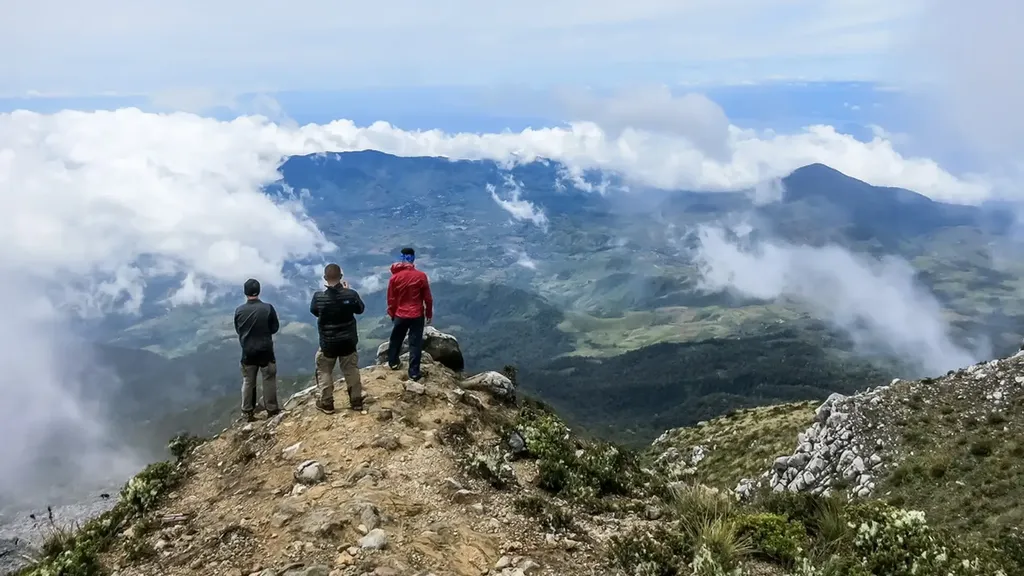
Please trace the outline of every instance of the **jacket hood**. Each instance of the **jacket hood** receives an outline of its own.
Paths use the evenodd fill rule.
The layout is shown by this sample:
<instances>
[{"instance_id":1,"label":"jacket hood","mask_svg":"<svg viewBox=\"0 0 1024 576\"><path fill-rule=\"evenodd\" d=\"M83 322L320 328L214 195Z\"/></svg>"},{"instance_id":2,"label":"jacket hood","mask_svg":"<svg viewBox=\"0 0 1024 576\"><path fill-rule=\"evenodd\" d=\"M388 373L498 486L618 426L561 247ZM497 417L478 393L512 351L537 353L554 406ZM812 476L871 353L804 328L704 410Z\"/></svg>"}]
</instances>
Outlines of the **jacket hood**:
<instances>
[{"instance_id":1,"label":"jacket hood","mask_svg":"<svg viewBox=\"0 0 1024 576\"><path fill-rule=\"evenodd\" d=\"M415 267L413 263L406 262L402 261L403 262L397 262L392 264L390 269L392 274L395 274L403 270L410 269L414 269Z\"/></svg>"}]
</instances>

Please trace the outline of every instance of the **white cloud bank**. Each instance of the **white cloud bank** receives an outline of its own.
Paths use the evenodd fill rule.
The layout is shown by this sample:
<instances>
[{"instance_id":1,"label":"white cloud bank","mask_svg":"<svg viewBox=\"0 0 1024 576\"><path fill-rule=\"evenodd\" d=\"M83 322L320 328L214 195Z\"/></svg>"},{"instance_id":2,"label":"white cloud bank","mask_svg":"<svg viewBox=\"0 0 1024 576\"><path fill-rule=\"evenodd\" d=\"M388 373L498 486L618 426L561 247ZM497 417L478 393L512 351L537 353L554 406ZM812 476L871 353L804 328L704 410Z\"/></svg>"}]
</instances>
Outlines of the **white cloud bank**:
<instances>
[{"instance_id":1,"label":"white cloud bank","mask_svg":"<svg viewBox=\"0 0 1024 576\"><path fill-rule=\"evenodd\" d=\"M238 284L251 275L272 286L281 284L284 262L333 250L299 204L276 203L258 190L278 177L276 169L286 155L351 150L374 149L399 155L434 155L455 158L530 161L542 157L562 161L575 173L594 168L618 171L634 184L698 190L755 189L759 196L771 196L771 181L806 163L821 162L876 185L904 186L941 200L972 203L986 197L985 181L954 176L929 159L902 157L881 132L866 144L826 126L813 126L794 134L762 134L727 124L690 127L684 122L667 132L647 132L627 126L621 114L613 138L594 122L581 121L562 127L487 134L404 131L382 122L361 128L344 119L324 125L280 126L260 117L243 117L228 123L185 113L159 115L126 109L91 113L68 111L47 115L21 111L0 115L0 196L9 218L0 231L3 265L45 283L76 284L69 297L86 309L101 310L115 303L135 309L150 278L168 274L187 275L181 289L170 297L169 303L199 302L218 284ZM521 199L516 182L488 191L514 217L545 226L544 210ZM701 111L715 105L701 98L682 97Z\"/></svg>"},{"instance_id":2,"label":"white cloud bank","mask_svg":"<svg viewBox=\"0 0 1024 576\"><path fill-rule=\"evenodd\" d=\"M699 246L696 253L704 287L711 290L729 289L745 296L768 300L787 298L801 303L818 317L826 320L851 335L855 343L865 349L893 354L917 368L933 375L974 363L988 351L967 351L953 342L940 305L933 295L915 281L912 266L900 259L869 260L837 246L816 247L791 245L780 241L768 241L751 248L744 248L721 228L704 227L698 232Z\"/></svg>"}]
</instances>

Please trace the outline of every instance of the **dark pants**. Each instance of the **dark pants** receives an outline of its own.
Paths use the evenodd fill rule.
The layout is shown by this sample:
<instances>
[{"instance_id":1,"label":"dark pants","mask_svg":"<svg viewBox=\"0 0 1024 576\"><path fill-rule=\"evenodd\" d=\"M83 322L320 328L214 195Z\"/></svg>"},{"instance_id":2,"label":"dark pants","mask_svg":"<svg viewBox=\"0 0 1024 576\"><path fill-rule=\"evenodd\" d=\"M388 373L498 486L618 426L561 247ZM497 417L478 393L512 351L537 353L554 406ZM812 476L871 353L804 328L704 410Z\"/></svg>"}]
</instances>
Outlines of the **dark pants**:
<instances>
[{"instance_id":1,"label":"dark pants","mask_svg":"<svg viewBox=\"0 0 1024 576\"><path fill-rule=\"evenodd\" d=\"M419 379L421 375L420 369L425 321L424 317L414 318L400 318L396 317L390 339L388 353L388 361L390 366L398 366L403 342L408 334L410 357L408 371L410 378Z\"/></svg>"}]
</instances>

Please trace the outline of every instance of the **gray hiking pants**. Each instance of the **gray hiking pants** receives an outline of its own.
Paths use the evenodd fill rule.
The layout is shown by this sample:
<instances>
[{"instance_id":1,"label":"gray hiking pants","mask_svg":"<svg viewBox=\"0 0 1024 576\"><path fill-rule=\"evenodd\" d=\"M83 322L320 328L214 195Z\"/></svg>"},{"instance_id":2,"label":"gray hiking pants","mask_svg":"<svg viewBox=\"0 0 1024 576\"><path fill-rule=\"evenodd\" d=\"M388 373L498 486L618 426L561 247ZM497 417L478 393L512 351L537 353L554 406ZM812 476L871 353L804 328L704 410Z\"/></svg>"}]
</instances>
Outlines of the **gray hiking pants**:
<instances>
[{"instance_id":1,"label":"gray hiking pants","mask_svg":"<svg viewBox=\"0 0 1024 576\"><path fill-rule=\"evenodd\" d=\"M277 372L276 363L270 363L262 368L255 365L241 365L242 381L242 414L250 414L256 409L257 401L257 375L262 374L262 385L263 407L270 412L279 410L277 394Z\"/></svg>"}]
</instances>

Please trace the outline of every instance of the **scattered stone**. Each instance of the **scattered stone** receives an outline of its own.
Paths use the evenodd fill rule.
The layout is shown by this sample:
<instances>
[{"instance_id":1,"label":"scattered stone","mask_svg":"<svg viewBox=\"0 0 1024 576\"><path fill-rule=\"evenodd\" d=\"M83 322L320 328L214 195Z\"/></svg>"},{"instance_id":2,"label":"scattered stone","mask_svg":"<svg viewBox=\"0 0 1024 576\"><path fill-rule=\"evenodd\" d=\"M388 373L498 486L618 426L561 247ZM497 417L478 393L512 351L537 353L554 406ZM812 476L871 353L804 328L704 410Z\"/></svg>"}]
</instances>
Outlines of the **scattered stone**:
<instances>
[{"instance_id":1,"label":"scattered stone","mask_svg":"<svg viewBox=\"0 0 1024 576\"><path fill-rule=\"evenodd\" d=\"M419 395L422 395L426 393L426 388L424 384L414 381L411 380L403 382L404 389L409 392Z\"/></svg>"},{"instance_id":2,"label":"scattered stone","mask_svg":"<svg viewBox=\"0 0 1024 576\"><path fill-rule=\"evenodd\" d=\"M486 410L487 406L482 399L475 395L470 393L465 393L462 397L463 403L474 408L478 410Z\"/></svg>"},{"instance_id":3,"label":"scattered stone","mask_svg":"<svg viewBox=\"0 0 1024 576\"><path fill-rule=\"evenodd\" d=\"M336 511L320 508L315 508L304 515L298 524L299 530L304 534L316 537L328 537L338 532L344 527L345 523L341 516Z\"/></svg>"},{"instance_id":4,"label":"scattered stone","mask_svg":"<svg viewBox=\"0 0 1024 576\"><path fill-rule=\"evenodd\" d=\"M378 550L386 548L388 543L387 534L382 530L378 528L370 531L367 535L363 536L359 541L360 548L370 550Z\"/></svg>"},{"instance_id":5,"label":"scattered stone","mask_svg":"<svg viewBox=\"0 0 1024 576\"><path fill-rule=\"evenodd\" d=\"M296 467L294 474L294 478L303 485L313 485L324 481L326 477L326 473L322 464L314 460L307 460Z\"/></svg>"},{"instance_id":6,"label":"scattered stone","mask_svg":"<svg viewBox=\"0 0 1024 576\"><path fill-rule=\"evenodd\" d=\"M283 572L281 576L330 576L330 569L327 565L316 565L290 568Z\"/></svg>"},{"instance_id":7,"label":"scattered stone","mask_svg":"<svg viewBox=\"0 0 1024 576\"><path fill-rule=\"evenodd\" d=\"M282 450L282 457L286 459L290 459L295 456L295 455L302 446L302 442L298 442Z\"/></svg>"},{"instance_id":8,"label":"scattered stone","mask_svg":"<svg viewBox=\"0 0 1024 576\"><path fill-rule=\"evenodd\" d=\"M385 434L377 437L372 441L372 446L390 451L397 450L401 445L397 436L389 434Z\"/></svg>"},{"instance_id":9,"label":"scattered stone","mask_svg":"<svg viewBox=\"0 0 1024 576\"><path fill-rule=\"evenodd\" d=\"M478 495L474 492L466 489L462 489L455 492L453 496L453 501L460 504L466 504L472 502Z\"/></svg>"}]
</instances>

